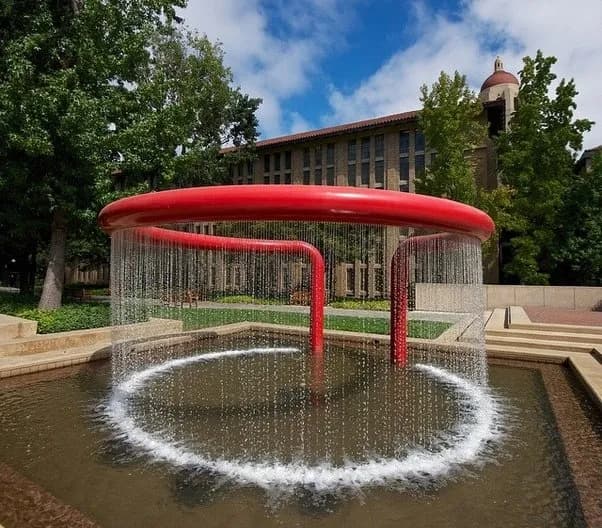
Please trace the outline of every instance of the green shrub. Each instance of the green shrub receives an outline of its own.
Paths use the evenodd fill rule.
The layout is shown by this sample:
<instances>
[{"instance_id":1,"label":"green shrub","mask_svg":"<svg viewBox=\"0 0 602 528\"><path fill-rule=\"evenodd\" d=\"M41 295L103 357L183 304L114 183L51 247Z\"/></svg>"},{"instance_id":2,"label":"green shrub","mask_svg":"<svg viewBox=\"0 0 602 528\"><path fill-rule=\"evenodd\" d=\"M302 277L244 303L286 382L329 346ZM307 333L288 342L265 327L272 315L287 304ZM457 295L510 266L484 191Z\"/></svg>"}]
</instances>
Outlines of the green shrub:
<instances>
[{"instance_id":1,"label":"green shrub","mask_svg":"<svg viewBox=\"0 0 602 528\"><path fill-rule=\"evenodd\" d=\"M17 316L38 321L38 333L42 334L76 330L85 329L96 328L110 325L110 306L106 304L67 304L56 310L45 310L33 309L20 311Z\"/></svg>"},{"instance_id":2,"label":"green shrub","mask_svg":"<svg viewBox=\"0 0 602 528\"><path fill-rule=\"evenodd\" d=\"M334 308L349 309L365 310L390 311L390 301L385 299L381 300L372 300L350 299L339 299L332 302L328 305Z\"/></svg>"},{"instance_id":3,"label":"green shrub","mask_svg":"<svg viewBox=\"0 0 602 528\"><path fill-rule=\"evenodd\" d=\"M282 300L270 298L262 298L254 297L250 295L231 295L229 296L223 296L215 298L215 302L218 302L228 304L251 304L268 305L272 305L285 304Z\"/></svg>"},{"instance_id":4,"label":"green shrub","mask_svg":"<svg viewBox=\"0 0 602 528\"><path fill-rule=\"evenodd\" d=\"M39 334L101 327L110 325L110 308L109 304L89 303L68 303L56 310L37 310L37 299L32 296L27 296L16 294L0 294L0 313L38 321L38 330Z\"/></svg>"}]
</instances>

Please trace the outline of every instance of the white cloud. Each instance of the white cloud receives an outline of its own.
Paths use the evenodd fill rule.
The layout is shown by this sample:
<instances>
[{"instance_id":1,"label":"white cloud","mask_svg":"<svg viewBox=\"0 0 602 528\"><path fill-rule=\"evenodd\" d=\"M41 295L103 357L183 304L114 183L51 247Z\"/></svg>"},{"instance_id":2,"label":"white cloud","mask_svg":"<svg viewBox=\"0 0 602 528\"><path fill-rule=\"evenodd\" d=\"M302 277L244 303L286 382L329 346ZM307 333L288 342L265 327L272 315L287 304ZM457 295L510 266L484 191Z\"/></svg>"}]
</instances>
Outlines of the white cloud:
<instances>
[{"instance_id":1,"label":"white cloud","mask_svg":"<svg viewBox=\"0 0 602 528\"><path fill-rule=\"evenodd\" d=\"M332 49L332 45L343 38L341 31L350 17L346 9L340 9L346 0L312 0L301 5L289 3L284 0L272 0L269 7L284 20L278 33L270 26L265 4L258 0L191 0L183 15L188 25L207 35L210 40L221 42L226 53L225 63L232 68L236 81L248 95L263 98L263 103L258 110L258 117L264 138L289 132L287 123L299 123L300 116L289 115L283 109L283 104L286 99L301 93L310 86L310 78L319 68L319 61ZM338 31L331 31L335 23Z\"/></svg>"},{"instance_id":2,"label":"white cloud","mask_svg":"<svg viewBox=\"0 0 602 528\"><path fill-rule=\"evenodd\" d=\"M523 55L534 55L539 48L547 55L554 55L559 59L554 69L559 78L574 78L579 92L577 99L579 117L588 117L598 123L586 137L586 148L602 143L602 106L599 101L602 82L602 1L598 0L529 0L468 0L461 15L452 19L426 12L423 4L417 4L414 17L417 37L413 45L395 53L375 72L349 94L333 88L328 99L332 110L324 119L324 124L333 124L419 108L419 88L422 83L431 84L442 70L449 71L458 70L466 75L473 88L478 91L482 82L491 72L496 53L503 57L506 70L515 72L521 69Z\"/></svg>"}]
</instances>

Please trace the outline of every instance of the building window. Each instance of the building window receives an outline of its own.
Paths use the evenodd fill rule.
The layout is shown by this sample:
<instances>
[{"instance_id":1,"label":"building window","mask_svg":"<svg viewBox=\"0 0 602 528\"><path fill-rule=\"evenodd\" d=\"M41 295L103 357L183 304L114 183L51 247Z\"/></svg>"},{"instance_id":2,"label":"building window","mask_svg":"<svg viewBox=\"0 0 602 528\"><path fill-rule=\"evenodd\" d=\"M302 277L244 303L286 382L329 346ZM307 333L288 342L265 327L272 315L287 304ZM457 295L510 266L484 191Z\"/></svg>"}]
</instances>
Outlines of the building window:
<instances>
[{"instance_id":1,"label":"building window","mask_svg":"<svg viewBox=\"0 0 602 528\"><path fill-rule=\"evenodd\" d=\"M364 160L369 160L370 158L370 138L368 137L366 138L362 138L361 143L361 159Z\"/></svg>"},{"instance_id":2,"label":"building window","mask_svg":"<svg viewBox=\"0 0 602 528\"><path fill-rule=\"evenodd\" d=\"M399 144L400 150L400 154L408 154L409 152L409 132L405 131L401 131L403 132L400 132L400 146Z\"/></svg>"},{"instance_id":3,"label":"building window","mask_svg":"<svg viewBox=\"0 0 602 528\"><path fill-rule=\"evenodd\" d=\"M367 268L364 264L360 268L360 293L365 295L368 293L369 289L369 276Z\"/></svg>"},{"instance_id":4,"label":"building window","mask_svg":"<svg viewBox=\"0 0 602 528\"><path fill-rule=\"evenodd\" d=\"M270 172L270 155L265 155L264 158L264 172Z\"/></svg>"},{"instance_id":5,"label":"building window","mask_svg":"<svg viewBox=\"0 0 602 528\"><path fill-rule=\"evenodd\" d=\"M355 163L356 159L356 140L352 140L348 142L348 156L347 154L348 159L348 163Z\"/></svg>"},{"instance_id":6,"label":"building window","mask_svg":"<svg viewBox=\"0 0 602 528\"><path fill-rule=\"evenodd\" d=\"M247 180L247 184L253 184L254 182L253 178L252 177L248 177Z\"/></svg>"},{"instance_id":7,"label":"building window","mask_svg":"<svg viewBox=\"0 0 602 528\"><path fill-rule=\"evenodd\" d=\"M334 186L335 184L335 178L334 167L331 166L327 168L326 177L327 181L327 185Z\"/></svg>"},{"instance_id":8,"label":"building window","mask_svg":"<svg viewBox=\"0 0 602 528\"><path fill-rule=\"evenodd\" d=\"M400 168L399 172L400 178L400 191L409 192L409 159L406 155L406 157L400 157Z\"/></svg>"},{"instance_id":9,"label":"building window","mask_svg":"<svg viewBox=\"0 0 602 528\"><path fill-rule=\"evenodd\" d=\"M291 170L292 160L292 155L291 151L286 151L285 154L285 170Z\"/></svg>"},{"instance_id":10,"label":"building window","mask_svg":"<svg viewBox=\"0 0 602 528\"><path fill-rule=\"evenodd\" d=\"M307 169L303 171L303 184L305 185L309 185L310 183L310 171L311 170Z\"/></svg>"},{"instance_id":11,"label":"building window","mask_svg":"<svg viewBox=\"0 0 602 528\"><path fill-rule=\"evenodd\" d=\"M315 185L322 185L322 171L320 168L316 168L315 170L314 168L314 175Z\"/></svg>"},{"instance_id":12,"label":"building window","mask_svg":"<svg viewBox=\"0 0 602 528\"><path fill-rule=\"evenodd\" d=\"M422 132L417 131L415 135L415 151L424 151L425 147L425 140L424 136Z\"/></svg>"},{"instance_id":13,"label":"building window","mask_svg":"<svg viewBox=\"0 0 602 528\"><path fill-rule=\"evenodd\" d=\"M348 164L348 185L351 186L355 186L356 184L356 164L354 163L352 164Z\"/></svg>"},{"instance_id":14,"label":"building window","mask_svg":"<svg viewBox=\"0 0 602 528\"><path fill-rule=\"evenodd\" d=\"M252 160L248 160L247 163L247 176L253 176L254 172L254 164Z\"/></svg>"},{"instance_id":15,"label":"building window","mask_svg":"<svg viewBox=\"0 0 602 528\"><path fill-rule=\"evenodd\" d=\"M281 161L281 154L279 153L275 153L274 156L274 170L276 171L280 171Z\"/></svg>"},{"instance_id":16,"label":"building window","mask_svg":"<svg viewBox=\"0 0 602 528\"><path fill-rule=\"evenodd\" d=\"M351 265L346 268L346 294L350 296L354 295L355 285L355 268Z\"/></svg>"},{"instance_id":17,"label":"building window","mask_svg":"<svg viewBox=\"0 0 602 528\"><path fill-rule=\"evenodd\" d=\"M326 161L327 165L334 165L335 159L335 144L331 143L327 145L326 150Z\"/></svg>"},{"instance_id":18,"label":"building window","mask_svg":"<svg viewBox=\"0 0 602 528\"><path fill-rule=\"evenodd\" d=\"M415 177L417 178L421 178L424 176L425 172L425 158L424 154L420 154L415 156Z\"/></svg>"},{"instance_id":19,"label":"building window","mask_svg":"<svg viewBox=\"0 0 602 528\"><path fill-rule=\"evenodd\" d=\"M383 159L384 157L384 135L380 134L382 135L379 135L375 136L375 159Z\"/></svg>"},{"instance_id":20,"label":"building window","mask_svg":"<svg viewBox=\"0 0 602 528\"><path fill-rule=\"evenodd\" d=\"M361 186L369 186L370 178L370 163L368 162L362 162L361 167Z\"/></svg>"},{"instance_id":21,"label":"building window","mask_svg":"<svg viewBox=\"0 0 602 528\"><path fill-rule=\"evenodd\" d=\"M270 176L268 175L264 175L264 184L270 184Z\"/></svg>"},{"instance_id":22,"label":"building window","mask_svg":"<svg viewBox=\"0 0 602 528\"><path fill-rule=\"evenodd\" d=\"M383 188L384 186L384 160L378 160L376 161L375 162L375 187L378 188Z\"/></svg>"},{"instance_id":23,"label":"building window","mask_svg":"<svg viewBox=\"0 0 602 528\"><path fill-rule=\"evenodd\" d=\"M309 148L305 148L303 151L303 168L310 167L310 150Z\"/></svg>"},{"instance_id":24,"label":"building window","mask_svg":"<svg viewBox=\"0 0 602 528\"><path fill-rule=\"evenodd\" d=\"M274 174L273 179L273 183L276 184L280 184L280 174Z\"/></svg>"},{"instance_id":25,"label":"building window","mask_svg":"<svg viewBox=\"0 0 602 528\"><path fill-rule=\"evenodd\" d=\"M291 174L290 172L286 172L284 176L285 180L285 184L291 184L292 182Z\"/></svg>"},{"instance_id":26,"label":"building window","mask_svg":"<svg viewBox=\"0 0 602 528\"><path fill-rule=\"evenodd\" d=\"M322 162L322 148L323 147L319 146L315 148L314 153L314 165L318 167L321 166Z\"/></svg>"}]
</instances>

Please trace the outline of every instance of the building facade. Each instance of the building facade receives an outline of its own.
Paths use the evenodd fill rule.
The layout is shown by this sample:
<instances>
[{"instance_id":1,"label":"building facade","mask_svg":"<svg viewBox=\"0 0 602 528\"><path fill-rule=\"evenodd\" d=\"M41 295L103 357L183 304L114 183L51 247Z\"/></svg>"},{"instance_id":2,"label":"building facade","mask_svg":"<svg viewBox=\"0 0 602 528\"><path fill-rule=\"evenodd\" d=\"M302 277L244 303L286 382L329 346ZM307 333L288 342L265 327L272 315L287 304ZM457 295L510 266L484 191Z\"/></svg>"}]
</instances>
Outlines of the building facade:
<instances>
[{"instance_id":1,"label":"building facade","mask_svg":"<svg viewBox=\"0 0 602 528\"><path fill-rule=\"evenodd\" d=\"M230 176L233 184L320 185L365 187L401 192L415 192L415 178L425 172L437 153L428 147L418 125L418 111L411 111L259 141L255 144L257 156L253 162L240 163L231 167ZM398 243L399 234L392 230L386 237L384 262L379 264L361 261L341 263L335 275L339 278L335 287L337 296L368 297L380 297L388 295L387 265ZM503 69L502 61L497 57L494 64L494 71L483 83L480 94L484 109L481 119L488 124L490 138L507 127L515 107L519 84L515 76ZM492 140L487 140L485 144L466 152L474 163L477 185L489 189L497 187L496 161ZM489 263L485 271L485 282L498 283L498 265ZM385 277L374 280L370 277L381 272Z\"/></svg>"}]
</instances>

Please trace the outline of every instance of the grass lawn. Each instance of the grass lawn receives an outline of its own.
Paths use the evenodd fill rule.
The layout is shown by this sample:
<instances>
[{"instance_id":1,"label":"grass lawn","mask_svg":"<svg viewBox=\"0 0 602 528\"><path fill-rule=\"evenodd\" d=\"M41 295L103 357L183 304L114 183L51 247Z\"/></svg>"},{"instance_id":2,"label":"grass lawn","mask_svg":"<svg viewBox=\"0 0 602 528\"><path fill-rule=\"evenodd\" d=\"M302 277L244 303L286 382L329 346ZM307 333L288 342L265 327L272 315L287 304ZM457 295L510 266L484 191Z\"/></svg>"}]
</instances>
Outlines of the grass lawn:
<instances>
[{"instance_id":1,"label":"grass lawn","mask_svg":"<svg viewBox=\"0 0 602 528\"><path fill-rule=\"evenodd\" d=\"M182 318L185 330L190 330L237 322L259 322L280 324L294 326L309 326L309 318L307 314L292 312L280 312L265 310L242 310L223 308L216 309L212 308L186 309L180 310L165 308L156 316L172 318ZM325 316L325 328L329 329L380 334L389 334L389 318L373 318L369 317L361 318L349 316ZM437 337L451 325L449 323L434 321L409 321L409 336L416 338L432 339Z\"/></svg>"},{"instance_id":2,"label":"grass lawn","mask_svg":"<svg viewBox=\"0 0 602 528\"><path fill-rule=\"evenodd\" d=\"M73 302L64 304L60 309L49 311L38 310L36 298L2 293L0 297L0 313L38 321L38 333L42 334L83 329L96 328L110 325L110 306L106 303L81 303ZM309 326L309 316L303 313L261 310L243 310L228 308L186 308L182 310L164 307L153 311L152 316L178 319L182 318L185 330L190 330L237 322L261 322L297 326ZM338 316L325 317L325 327L329 329L382 334L389 334L389 318ZM409 337L434 339L449 327L450 323L427 321L409 321Z\"/></svg>"}]
</instances>

